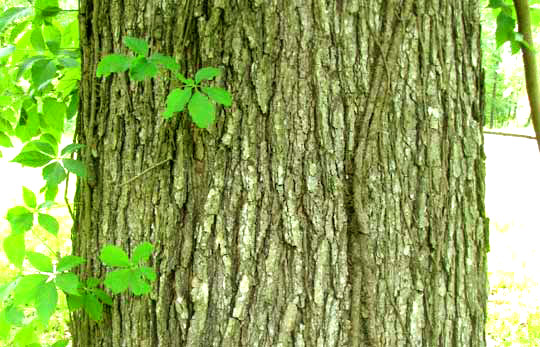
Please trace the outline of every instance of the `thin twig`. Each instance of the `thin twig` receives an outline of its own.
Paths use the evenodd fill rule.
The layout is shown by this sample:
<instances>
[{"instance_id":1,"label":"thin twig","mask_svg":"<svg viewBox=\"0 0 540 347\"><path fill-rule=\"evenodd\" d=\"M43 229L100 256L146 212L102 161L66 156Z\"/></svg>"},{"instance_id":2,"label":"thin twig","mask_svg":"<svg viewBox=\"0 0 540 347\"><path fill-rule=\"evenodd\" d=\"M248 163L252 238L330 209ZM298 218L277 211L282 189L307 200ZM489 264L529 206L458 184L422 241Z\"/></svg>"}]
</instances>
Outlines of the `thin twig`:
<instances>
[{"instance_id":1,"label":"thin twig","mask_svg":"<svg viewBox=\"0 0 540 347\"><path fill-rule=\"evenodd\" d=\"M504 136L516 137L529 139L536 140L536 137L527 135L518 134L501 132L485 131L484 129L483 133L486 134L490 134Z\"/></svg>"},{"instance_id":2,"label":"thin twig","mask_svg":"<svg viewBox=\"0 0 540 347\"><path fill-rule=\"evenodd\" d=\"M68 171L66 178L65 184L64 199L70 215L73 221L75 221L75 216L72 209L70 204L69 203L68 194L69 176L70 175Z\"/></svg>"},{"instance_id":3,"label":"thin twig","mask_svg":"<svg viewBox=\"0 0 540 347\"><path fill-rule=\"evenodd\" d=\"M55 256L58 258L60 258L59 254L54 251L45 240L41 237L33 230L32 229L32 234Z\"/></svg>"},{"instance_id":4,"label":"thin twig","mask_svg":"<svg viewBox=\"0 0 540 347\"><path fill-rule=\"evenodd\" d=\"M166 163L171 160L172 160L172 158L168 158L146 169L139 174L133 177L120 185L120 187L121 187L130 183L134 181L147 173L152 170Z\"/></svg>"}]
</instances>

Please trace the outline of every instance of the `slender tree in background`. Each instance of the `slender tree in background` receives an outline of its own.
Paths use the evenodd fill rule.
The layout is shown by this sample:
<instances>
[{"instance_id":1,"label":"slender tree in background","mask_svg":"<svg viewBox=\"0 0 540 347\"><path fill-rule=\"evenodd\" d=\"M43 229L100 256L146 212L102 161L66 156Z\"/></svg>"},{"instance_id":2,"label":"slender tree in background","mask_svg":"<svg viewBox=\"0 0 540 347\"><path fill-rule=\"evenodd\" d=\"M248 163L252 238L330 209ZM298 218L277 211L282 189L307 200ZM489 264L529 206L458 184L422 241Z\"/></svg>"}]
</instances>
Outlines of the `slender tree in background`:
<instances>
[{"instance_id":1,"label":"slender tree in background","mask_svg":"<svg viewBox=\"0 0 540 347\"><path fill-rule=\"evenodd\" d=\"M81 269L83 277L98 276L105 270L94 260L101 246L109 242L129 250L142 241L154 243L153 265L159 274L151 297L119 296L104 312L104 322L96 323L79 313L73 321L74 346L352 346L485 346L487 221L484 210L484 160L481 124L483 115L479 12L477 1L314 1L279 1L81 0L79 9L82 58L81 102L75 140L86 145L81 156L89 170L89 178L78 183L73 243L75 253L90 260ZM96 67L103 55L124 52L123 36L143 37L153 50L176 57L189 77L202 66L219 66L224 74L216 84L227 87L234 97L233 108L220 111L215 125L206 130L194 128L187 114L168 121L160 117L168 91L176 86L167 79L138 82L121 73L105 78L96 78Z\"/></svg>"}]
</instances>

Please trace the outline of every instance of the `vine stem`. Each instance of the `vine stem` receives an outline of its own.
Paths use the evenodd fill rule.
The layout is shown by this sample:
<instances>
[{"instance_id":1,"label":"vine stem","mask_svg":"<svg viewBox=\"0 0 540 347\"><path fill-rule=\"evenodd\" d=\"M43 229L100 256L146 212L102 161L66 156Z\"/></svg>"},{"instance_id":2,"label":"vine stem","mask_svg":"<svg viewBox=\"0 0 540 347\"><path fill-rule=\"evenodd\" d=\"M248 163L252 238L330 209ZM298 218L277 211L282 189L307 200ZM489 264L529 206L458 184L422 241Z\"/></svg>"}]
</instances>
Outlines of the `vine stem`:
<instances>
[{"instance_id":1,"label":"vine stem","mask_svg":"<svg viewBox=\"0 0 540 347\"><path fill-rule=\"evenodd\" d=\"M540 87L538 77L538 71L535 53L531 50L534 46L532 37L531 24L529 5L527 0L513 0L516 11L517 20L519 32L522 34L529 47L521 44L525 74L526 86L531 112L531 117L536 136L537 144L540 151Z\"/></svg>"},{"instance_id":2,"label":"vine stem","mask_svg":"<svg viewBox=\"0 0 540 347\"><path fill-rule=\"evenodd\" d=\"M124 186L134 181L147 173L152 170L172 160L172 158L168 158L146 169L140 173L128 180L121 184L120 183L120 187Z\"/></svg>"}]
</instances>

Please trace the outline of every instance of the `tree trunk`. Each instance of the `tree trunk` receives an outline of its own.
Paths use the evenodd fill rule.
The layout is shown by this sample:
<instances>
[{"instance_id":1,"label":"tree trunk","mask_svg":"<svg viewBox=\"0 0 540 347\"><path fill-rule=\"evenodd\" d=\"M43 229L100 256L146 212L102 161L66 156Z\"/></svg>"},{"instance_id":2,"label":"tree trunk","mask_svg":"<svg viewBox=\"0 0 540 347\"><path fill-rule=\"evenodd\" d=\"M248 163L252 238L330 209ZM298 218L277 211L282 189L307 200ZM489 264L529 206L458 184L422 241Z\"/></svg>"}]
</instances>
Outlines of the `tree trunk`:
<instances>
[{"instance_id":1,"label":"tree trunk","mask_svg":"<svg viewBox=\"0 0 540 347\"><path fill-rule=\"evenodd\" d=\"M498 74L496 68L495 69L493 73L493 81L492 96L491 100L490 121L490 128L491 130L494 126L494 119L497 100L496 94L497 90Z\"/></svg>"},{"instance_id":2,"label":"tree trunk","mask_svg":"<svg viewBox=\"0 0 540 347\"><path fill-rule=\"evenodd\" d=\"M77 142L88 144L81 157L90 169L89 178L78 183L76 221L73 236L74 253L90 259L83 268L83 276L104 276L105 270L96 259L101 247L109 242L130 250L145 239L157 246L152 260L159 277L150 296L140 298L121 294L104 313L104 321L98 325L79 313L73 323L74 346L201 346L354 346L485 346L487 221L484 210L484 160L481 121L483 116L479 14L477 1L385 1L301 0L281 1L81 0L80 16L82 57L81 105L76 134ZM230 90L234 98L233 108L220 111L216 124L208 131L194 128L187 113L167 122L161 118L167 92L177 85L164 79L136 83L124 75L96 79L96 66L101 57L112 52L127 53L121 38L126 35L145 38L153 51L176 56L190 77L200 66L218 66L225 72L218 83ZM173 159L126 184L129 179L167 158Z\"/></svg>"}]
</instances>

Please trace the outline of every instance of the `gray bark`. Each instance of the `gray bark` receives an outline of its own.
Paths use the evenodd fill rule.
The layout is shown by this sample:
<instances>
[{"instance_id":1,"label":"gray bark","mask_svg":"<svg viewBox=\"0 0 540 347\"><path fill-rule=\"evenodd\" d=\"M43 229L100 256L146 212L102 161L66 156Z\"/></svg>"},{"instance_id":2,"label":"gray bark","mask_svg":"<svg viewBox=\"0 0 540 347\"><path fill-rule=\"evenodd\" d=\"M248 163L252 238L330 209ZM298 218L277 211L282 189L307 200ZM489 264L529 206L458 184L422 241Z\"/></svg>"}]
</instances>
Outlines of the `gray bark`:
<instances>
[{"instance_id":1,"label":"gray bark","mask_svg":"<svg viewBox=\"0 0 540 347\"><path fill-rule=\"evenodd\" d=\"M95 257L106 242L130 249L146 239L157 246L152 261L160 276L150 297L118 296L99 325L79 314L73 322L74 346L249 346L485 346L487 221L484 210L484 160L481 121L483 117L479 13L477 1L313 0L270 1L148 0L81 0L80 16L83 69L77 140L88 145L81 156L90 169L90 178L78 183L76 220L73 236L74 253L90 259L82 271L84 276L102 276L105 272ZM235 98L233 108L220 111L216 124L209 131L194 129L187 113L167 122L160 117L168 91L177 85L163 78L142 83L131 82L127 75L96 79L95 70L101 56L114 52L127 52L121 41L126 34L149 40L152 51L173 55L183 62L187 76L204 66L218 66L225 71L218 84L229 89ZM127 185L122 183L167 158L172 159Z\"/></svg>"}]
</instances>

